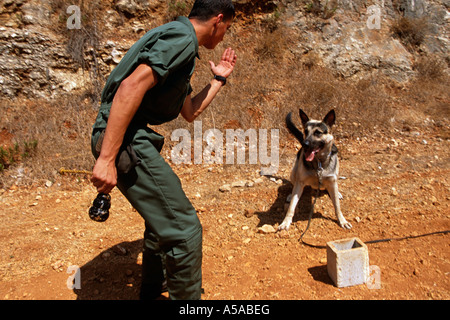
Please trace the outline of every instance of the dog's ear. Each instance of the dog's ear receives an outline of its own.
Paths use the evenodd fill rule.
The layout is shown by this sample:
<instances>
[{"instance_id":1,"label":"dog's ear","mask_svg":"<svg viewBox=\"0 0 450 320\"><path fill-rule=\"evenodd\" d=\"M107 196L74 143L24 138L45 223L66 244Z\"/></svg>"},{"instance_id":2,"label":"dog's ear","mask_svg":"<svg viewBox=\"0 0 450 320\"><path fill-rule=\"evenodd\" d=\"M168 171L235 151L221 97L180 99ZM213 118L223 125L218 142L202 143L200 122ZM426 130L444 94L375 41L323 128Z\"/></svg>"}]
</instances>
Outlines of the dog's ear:
<instances>
[{"instance_id":1,"label":"dog's ear","mask_svg":"<svg viewBox=\"0 0 450 320\"><path fill-rule=\"evenodd\" d=\"M327 124L330 128L334 125L336 118L335 112L334 110L330 110L327 115L324 117L323 122Z\"/></svg>"},{"instance_id":2,"label":"dog's ear","mask_svg":"<svg viewBox=\"0 0 450 320\"><path fill-rule=\"evenodd\" d=\"M307 122L310 120L308 116L306 114L302 109L299 109L299 113L302 123L302 124L305 128Z\"/></svg>"}]
</instances>

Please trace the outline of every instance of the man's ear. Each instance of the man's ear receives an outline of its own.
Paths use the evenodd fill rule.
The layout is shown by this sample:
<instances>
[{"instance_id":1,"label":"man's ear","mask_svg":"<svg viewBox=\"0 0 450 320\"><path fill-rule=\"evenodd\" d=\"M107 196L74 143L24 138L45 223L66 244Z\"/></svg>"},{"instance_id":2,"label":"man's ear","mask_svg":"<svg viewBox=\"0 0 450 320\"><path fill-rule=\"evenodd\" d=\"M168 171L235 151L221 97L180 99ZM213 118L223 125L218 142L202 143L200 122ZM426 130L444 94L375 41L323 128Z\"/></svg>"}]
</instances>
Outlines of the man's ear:
<instances>
[{"instance_id":1,"label":"man's ear","mask_svg":"<svg viewBox=\"0 0 450 320\"><path fill-rule=\"evenodd\" d=\"M215 25L218 26L218 25L221 21L222 23L224 18L223 14L218 14L216 17Z\"/></svg>"}]
</instances>

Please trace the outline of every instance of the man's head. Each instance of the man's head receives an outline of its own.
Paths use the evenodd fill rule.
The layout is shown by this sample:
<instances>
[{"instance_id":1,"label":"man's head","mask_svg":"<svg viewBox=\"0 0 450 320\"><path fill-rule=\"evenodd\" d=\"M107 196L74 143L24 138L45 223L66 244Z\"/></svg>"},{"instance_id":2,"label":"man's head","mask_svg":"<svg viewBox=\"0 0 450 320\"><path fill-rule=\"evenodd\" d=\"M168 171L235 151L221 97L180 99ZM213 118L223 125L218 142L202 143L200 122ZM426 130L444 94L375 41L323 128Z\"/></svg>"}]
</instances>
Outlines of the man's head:
<instances>
[{"instance_id":1,"label":"man's head","mask_svg":"<svg viewBox=\"0 0 450 320\"><path fill-rule=\"evenodd\" d=\"M189 18L196 19L200 21L206 21L222 13L224 21L229 21L233 19L235 15L235 9L233 4L231 0L196 0L190 13Z\"/></svg>"},{"instance_id":2,"label":"man's head","mask_svg":"<svg viewBox=\"0 0 450 320\"><path fill-rule=\"evenodd\" d=\"M202 45L208 49L214 49L218 43L222 41L226 32L230 27L235 14L234 6L231 0L196 0L189 15L189 19L196 21L201 25L201 28L196 28L197 35L199 38L199 45ZM198 27L200 25L196 24L194 25Z\"/></svg>"}]
</instances>

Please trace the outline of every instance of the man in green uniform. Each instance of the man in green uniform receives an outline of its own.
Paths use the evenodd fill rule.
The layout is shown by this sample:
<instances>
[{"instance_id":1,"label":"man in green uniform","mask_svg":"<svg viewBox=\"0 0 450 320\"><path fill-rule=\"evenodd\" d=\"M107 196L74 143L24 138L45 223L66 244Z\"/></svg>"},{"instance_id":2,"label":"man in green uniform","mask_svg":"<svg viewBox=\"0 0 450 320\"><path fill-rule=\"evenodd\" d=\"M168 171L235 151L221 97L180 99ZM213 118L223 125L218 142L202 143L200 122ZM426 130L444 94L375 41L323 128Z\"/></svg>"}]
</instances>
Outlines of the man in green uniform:
<instances>
[{"instance_id":1,"label":"man in green uniform","mask_svg":"<svg viewBox=\"0 0 450 320\"><path fill-rule=\"evenodd\" d=\"M109 76L102 93L101 106L92 132L92 150L96 160L91 180L98 192L109 193L116 185L145 221L141 299L159 297L166 280L170 299L201 299L202 228L195 210L183 191L179 179L159 153L165 139L147 126L161 124L174 119L180 114L191 123L211 102L232 72L236 62L235 52L230 48L225 50L218 65L209 62L214 77L206 87L192 98L190 82L200 45L212 50L221 42L235 15L232 0L196 0L188 18L183 17L150 31L134 44ZM131 161L125 169L121 169L118 160L125 153Z\"/></svg>"}]
</instances>

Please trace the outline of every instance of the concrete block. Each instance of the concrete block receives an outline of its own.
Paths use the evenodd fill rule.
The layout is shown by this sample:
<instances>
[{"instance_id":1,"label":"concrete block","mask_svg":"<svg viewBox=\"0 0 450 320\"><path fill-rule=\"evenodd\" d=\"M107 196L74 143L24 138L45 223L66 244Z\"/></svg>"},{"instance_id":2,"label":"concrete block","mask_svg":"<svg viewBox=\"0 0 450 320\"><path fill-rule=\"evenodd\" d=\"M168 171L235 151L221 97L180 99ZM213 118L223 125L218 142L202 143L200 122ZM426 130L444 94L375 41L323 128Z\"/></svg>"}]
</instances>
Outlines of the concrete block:
<instances>
[{"instance_id":1,"label":"concrete block","mask_svg":"<svg viewBox=\"0 0 450 320\"><path fill-rule=\"evenodd\" d=\"M369 259L367 246L358 238L351 238L328 242L327 245L327 268L329 276L337 287L345 287L367 283L366 282L369 276Z\"/></svg>"}]
</instances>

